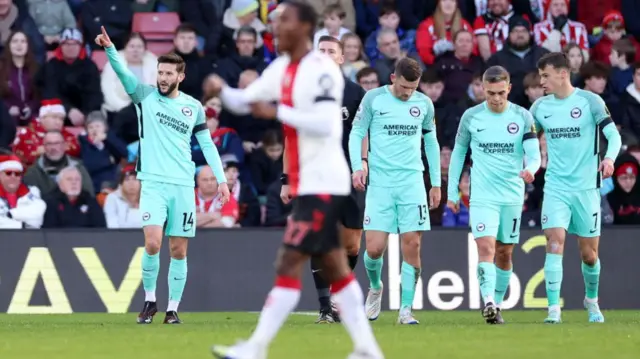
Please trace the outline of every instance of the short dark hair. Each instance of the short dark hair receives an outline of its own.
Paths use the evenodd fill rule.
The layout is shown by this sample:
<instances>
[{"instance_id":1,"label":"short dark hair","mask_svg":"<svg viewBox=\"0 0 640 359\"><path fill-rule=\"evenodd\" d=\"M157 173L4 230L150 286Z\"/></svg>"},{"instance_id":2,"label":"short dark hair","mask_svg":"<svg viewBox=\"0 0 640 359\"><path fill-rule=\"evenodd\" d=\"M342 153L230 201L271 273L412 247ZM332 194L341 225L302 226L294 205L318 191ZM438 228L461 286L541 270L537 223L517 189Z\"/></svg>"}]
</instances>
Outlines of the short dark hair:
<instances>
[{"instance_id":1,"label":"short dark hair","mask_svg":"<svg viewBox=\"0 0 640 359\"><path fill-rule=\"evenodd\" d=\"M432 68L429 68L422 73L421 79L421 83L428 84L444 83L443 79L438 71Z\"/></svg>"},{"instance_id":2,"label":"short dark hair","mask_svg":"<svg viewBox=\"0 0 640 359\"><path fill-rule=\"evenodd\" d=\"M422 74L422 70L419 63L415 60L409 57L405 57L398 61L395 67L395 75L403 77L406 80L411 82L419 80Z\"/></svg>"},{"instance_id":3,"label":"short dark hair","mask_svg":"<svg viewBox=\"0 0 640 359\"><path fill-rule=\"evenodd\" d=\"M542 56L537 63L537 69L542 70L548 66L552 66L556 70L560 69L564 69L569 70L571 69L570 63L568 57L564 53L558 52L552 52Z\"/></svg>"},{"instance_id":4,"label":"short dark hair","mask_svg":"<svg viewBox=\"0 0 640 359\"><path fill-rule=\"evenodd\" d=\"M356 81L358 81L358 82L364 77L371 76L369 75L375 74L377 77L378 75L375 69L371 67L364 67L356 73Z\"/></svg>"},{"instance_id":5,"label":"short dark hair","mask_svg":"<svg viewBox=\"0 0 640 359\"><path fill-rule=\"evenodd\" d=\"M622 38L614 42L612 46L612 50L615 50L619 56L624 56L625 60L626 60L627 64L631 64L634 60L636 55L636 48L630 40L626 38Z\"/></svg>"},{"instance_id":6,"label":"short dark hair","mask_svg":"<svg viewBox=\"0 0 640 359\"><path fill-rule=\"evenodd\" d=\"M326 35L324 35L319 38L318 43L319 44L323 42L329 42L338 44L339 49L340 47L341 52L344 52L344 46L343 42L339 40L332 36Z\"/></svg>"},{"instance_id":7,"label":"short dark hair","mask_svg":"<svg viewBox=\"0 0 640 359\"><path fill-rule=\"evenodd\" d=\"M523 80L523 85L525 90L534 87L541 87L541 78L538 72L530 72L525 75L525 76Z\"/></svg>"},{"instance_id":8,"label":"short dark hair","mask_svg":"<svg viewBox=\"0 0 640 359\"><path fill-rule=\"evenodd\" d=\"M398 10L396 6L392 3L384 3L380 8L378 18L380 18L383 16L396 13L394 14L400 15Z\"/></svg>"},{"instance_id":9,"label":"short dark hair","mask_svg":"<svg viewBox=\"0 0 640 359\"><path fill-rule=\"evenodd\" d=\"M468 33L472 38L473 40L473 33L470 31L464 28L461 29L455 32L452 38L452 41L455 43L460 35L466 33Z\"/></svg>"},{"instance_id":10,"label":"short dark hair","mask_svg":"<svg viewBox=\"0 0 640 359\"><path fill-rule=\"evenodd\" d=\"M249 35L253 36L254 40L257 40L257 36L258 36L257 32L253 27L249 26L241 26L237 31L236 35L236 39L240 37L242 35Z\"/></svg>"},{"instance_id":11,"label":"short dark hair","mask_svg":"<svg viewBox=\"0 0 640 359\"><path fill-rule=\"evenodd\" d=\"M493 83L505 82L510 83L510 76L508 71L504 67L500 66L490 66L484 73L482 79L484 82Z\"/></svg>"},{"instance_id":12,"label":"short dark hair","mask_svg":"<svg viewBox=\"0 0 640 359\"><path fill-rule=\"evenodd\" d=\"M582 66L580 70L580 75L584 81L593 78L608 78L609 74L609 67L604 63L597 61L589 61Z\"/></svg>"},{"instance_id":13,"label":"short dark hair","mask_svg":"<svg viewBox=\"0 0 640 359\"><path fill-rule=\"evenodd\" d=\"M192 33L197 34L197 32L195 26L189 23L185 22L183 23L182 23L176 28L175 33L175 34L184 33Z\"/></svg>"},{"instance_id":14,"label":"short dark hair","mask_svg":"<svg viewBox=\"0 0 640 359\"><path fill-rule=\"evenodd\" d=\"M640 71L640 62L635 62L631 65L634 70L634 73L638 71L639 69Z\"/></svg>"},{"instance_id":15,"label":"short dark hair","mask_svg":"<svg viewBox=\"0 0 640 359\"><path fill-rule=\"evenodd\" d=\"M158 58L157 63L160 64L175 64L176 66L176 71L179 73L183 73L185 70L186 65L184 59L179 55L173 52L168 54L162 55Z\"/></svg>"},{"instance_id":16,"label":"short dark hair","mask_svg":"<svg viewBox=\"0 0 640 359\"><path fill-rule=\"evenodd\" d=\"M481 71L477 71L472 74L472 81L470 82L473 82L477 80L482 81L483 73Z\"/></svg>"},{"instance_id":17,"label":"short dark hair","mask_svg":"<svg viewBox=\"0 0 640 359\"><path fill-rule=\"evenodd\" d=\"M327 5L323 12L323 16L330 16L328 15L336 14L340 19L344 19L346 16L346 11L338 4L337 3L333 4Z\"/></svg>"},{"instance_id":18,"label":"short dark hair","mask_svg":"<svg viewBox=\"0 0 640 359\"><path fill-rule=\"evenodd\" d=\"M291 0L285 2L286 5L295 8L297 13L298 21L301 23L305 23L310 25L311 31L309 35L312 37L315 32L318 21L318 15L313 7L307 3L299 0Z\"/></svg>"},{"instance_id":19,"label":"short dark hair","mask_svg":"<svg viewBox=\"0 0 640 359\"><path fill-rule=\"evenodd\" d=\"M264 134L262 138L262 141L263 147L268 147L276 145L280 145L283 143L282 136L280 132L276 130L267 130Z\"/></svg>"}]
</instances>

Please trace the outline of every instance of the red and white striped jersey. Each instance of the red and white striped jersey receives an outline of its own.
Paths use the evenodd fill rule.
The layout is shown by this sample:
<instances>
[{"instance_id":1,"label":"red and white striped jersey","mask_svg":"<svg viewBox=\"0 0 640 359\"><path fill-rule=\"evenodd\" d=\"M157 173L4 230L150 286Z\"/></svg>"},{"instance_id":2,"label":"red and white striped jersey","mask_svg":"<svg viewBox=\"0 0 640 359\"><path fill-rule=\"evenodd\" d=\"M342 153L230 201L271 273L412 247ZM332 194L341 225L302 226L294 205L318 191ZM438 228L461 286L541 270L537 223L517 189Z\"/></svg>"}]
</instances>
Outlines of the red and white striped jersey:
<instances>
[{"instance_id":1,"label":"red and white striped jersey","mask_svg":"<svg viewBox=\"0 0 640 359\"><path fill-rule=\"evenodd\" d=\"M560 47L563 47L567 44L572 42L578 44L581 49L586 50L589 48L588 41L588 33L584 24L576 21L568 20L567 24L564 27L561 32L562 35L560 39ZM534 38L537 45L542 46L544 42L548 39L554 28L553 22L550 20L545 20L534 25Z\"/></svg>"},{"instance_id":2,"label":"red and white striped jersey","mask_svg":"<svg viewBox=\"0 0 640 359\"><path fill-rule=\"evenodd\" d=\"M491 45L491 52L494 53L502 49L508 38L509 34L508 23L510 18L515 14L511 6L509 10L504 16L496 16L488 12L483 15L476 18L473 25L474 29L474 34L477 36L482 35L486 35L489 37Z\"/></svg>"},{"instance_id":3,"label":"red and white striped jersey","mask_svg":"<svg viewBox=\"0 0 640 359\"><path fill-rule=\"evenodd\" d=\"M346 195L350 193L351 183L351 174L342 147L343 118L341 106L345 81L339 66L327 56L317 51L311 51L298 62L291 62L288 55L279 56L267 67L259 78L244 90L223 91L221 97L223 104L230 101L230 92L240 93L241 101L245 104L260 101L279 101L277 119L283 123L285 138L285 153L287 166L284 170L289 176L290 193L294 196L323 194Z\"/></svg>"}]
</instances>

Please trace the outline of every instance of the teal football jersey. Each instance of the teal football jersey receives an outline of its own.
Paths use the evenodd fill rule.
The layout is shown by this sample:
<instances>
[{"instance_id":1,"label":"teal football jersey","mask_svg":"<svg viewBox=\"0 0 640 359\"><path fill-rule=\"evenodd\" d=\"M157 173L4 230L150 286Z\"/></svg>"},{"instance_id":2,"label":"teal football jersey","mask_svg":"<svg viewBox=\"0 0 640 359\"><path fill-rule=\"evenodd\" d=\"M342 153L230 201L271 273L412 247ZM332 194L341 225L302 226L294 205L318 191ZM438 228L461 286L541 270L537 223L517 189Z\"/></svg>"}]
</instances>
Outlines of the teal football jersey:
<instances>
[{"instance_id":1,"label":"teal football jersey","mask_svg":"<svg viewBox=\"0 0 640 359\"><path fill-rule=\"evenodd\" d=\"M138 118L139 130L139 148L136 169L139 180L149 180L187 186L194 186L195 167L191 153L191 140L192 134L206 129L206 119L202 104L192 97L181 92L176 98L171 98L161 95L157 88L139 83L136 77L131 74L122 63L116 50L113 46L105 50L110 62L135 105Z\"/></svg>"},{"instance_id":2,"label":"teal football jersey","mask_svg":"<svg viewBox=\"0 0 640 359\"><path fill-rule=\"evenodd\" d=\"M485 102L466 110L461 119L456 139L456 145L471 149L472 166L471 171L471 203L488 203L510 205L522 204L524 200L524 180L519 176L525 165L525 153L523 141L537 137L533 118L528 110L509 102L505 111L499 114L491 111Z\"/></svg>"},{"instance_id":3,"label":"teal football jersey","mask_svg":"<svg viewBox=\"0 0 640 359\"><path fill-rule=\"evenodd\" d=\"M612 122L609 112L603 100L597 95L591 92L576 88L574 92L566 98L562 99L557 98L553 95L547 95L537 100L530 109L539 130L544 131L546 140L548 160L545 178L545 190L564 191L575 191L592 189L600 187L601 177L598 171L599 162L600 129Z\"/></svg>"},{"instance_id":4,"label":"teal football jersey","mask_svg":"<svg viewBox=\"0 0 640 359\"><path fill-rule=\"evenodd\" d=\"M355 117L350 136L350 142L354 142L369 135L369 154L368 158L369 172L369 184L374 186L387 187L393 187L405 181L422 181L422 173L424 169L422 158L421 140L424 132L435 131L434 108L432 101L422 93L416 92L405 102L397 98L391 93L388 85L368 91L365 95ZM352 151L350 143L350 157L352 164L360 163L360 145L354 146Z\"/></svg>"}]
</instances>

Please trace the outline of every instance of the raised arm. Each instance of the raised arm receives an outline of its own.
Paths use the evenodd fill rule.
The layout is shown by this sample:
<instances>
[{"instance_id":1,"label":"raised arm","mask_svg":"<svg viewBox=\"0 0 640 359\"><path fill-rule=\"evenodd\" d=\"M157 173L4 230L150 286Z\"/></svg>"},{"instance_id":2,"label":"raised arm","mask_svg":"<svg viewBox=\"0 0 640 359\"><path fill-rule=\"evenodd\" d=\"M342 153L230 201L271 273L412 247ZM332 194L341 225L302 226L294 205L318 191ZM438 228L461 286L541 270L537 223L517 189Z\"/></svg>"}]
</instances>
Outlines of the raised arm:
<instances>
[{"instance_id":1,"label":"raised arm","mask_svg":"<svg viewBox=\"0 0 640 359\"><path fill-rule=\"evenodd\" d=\"M448 177L448 200L455 203L459 202L459 189L458 189L460 177L463 169L466 156L471 139L471 135L469 131L469 117L466 112L461 118L455 142L454 148L451 155Z\"/></svg>"},{"instance_id":2,"label":"raised arm","mask_svg":"<svg viewBox=\"0 0 640 359\"><path fill-rule=\"evenodd\" d=\"M140 84L136 76L128 69L127 65L120 56L114 45L111 41L103 25L101 29L102 33L97 36L95 42L104 48L109 62L114 71L122 84L127 94L131 97L132 101L136 104L140 103L143 99L154 90L151 86Z\"/></svg>"},{"instance_id":3,"label":"raised arm","mask_svg":"<svg viewBox=\"0 0 640 359\"><path fill-rule=\"evenodd\" d=\"M434 107L432 102L428 100L427 111L423 120L422 129L424 144L424 149L427 159L429 167L429 173L432 187L441 187L441 175L440 152L440 146L438 142L436 134L435 115Z\"/></svg>"},{"instance_id":4,"label":"raised arm","mask_svg":"<svg viewBox=\"0 0 640 359\"><path fill-rule=\"evenodd\" d=\"M238 115L246 115L252 112L249 104L262 101L269 102L280 100L280 86L282 74L282 61L276 60L269 65L257 79L244 89L231 88L217 75L213 75L207 80L213 85L214 89L221 88L220 97L224 107L229 111Z\"/></svg>"},{"instance_id":5,"label":"raised arm","mask_svg":"<svg viewBox=\"0 0 640 359\"><path fill-rule=\"evenodd\" d=\"M199 144L207 163L211 168L215 176L218 183L225 183L227 182L220 156L216 147L212 140L210 132L206 124L206 119L203 107L198 105L197 118L196 123L193 129L193 132Z\"/></svg>"}]
</instances>

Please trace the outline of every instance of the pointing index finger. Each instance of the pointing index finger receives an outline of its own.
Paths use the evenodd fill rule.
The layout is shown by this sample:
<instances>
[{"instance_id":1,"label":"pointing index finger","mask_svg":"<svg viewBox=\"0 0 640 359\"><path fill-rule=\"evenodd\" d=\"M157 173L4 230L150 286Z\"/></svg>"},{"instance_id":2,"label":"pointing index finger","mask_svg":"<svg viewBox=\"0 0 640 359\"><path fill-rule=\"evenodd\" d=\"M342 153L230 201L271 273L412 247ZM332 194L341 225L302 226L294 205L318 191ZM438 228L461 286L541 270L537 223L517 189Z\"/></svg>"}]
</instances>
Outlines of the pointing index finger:
<instances>
[{"instance_id":1,"label":"pointing index finger","mask_svg":"<svg viewBox=\"0 0 640 359\"><path fill-rule=\"evenodd\" d=\"M104 26L101 26L101 29L102 35L107 36L108 36L106 30Z\"/></svg>"}]
</instances>

